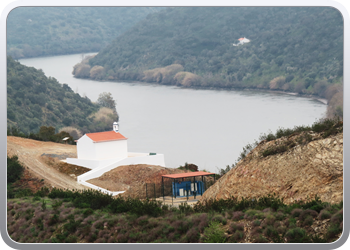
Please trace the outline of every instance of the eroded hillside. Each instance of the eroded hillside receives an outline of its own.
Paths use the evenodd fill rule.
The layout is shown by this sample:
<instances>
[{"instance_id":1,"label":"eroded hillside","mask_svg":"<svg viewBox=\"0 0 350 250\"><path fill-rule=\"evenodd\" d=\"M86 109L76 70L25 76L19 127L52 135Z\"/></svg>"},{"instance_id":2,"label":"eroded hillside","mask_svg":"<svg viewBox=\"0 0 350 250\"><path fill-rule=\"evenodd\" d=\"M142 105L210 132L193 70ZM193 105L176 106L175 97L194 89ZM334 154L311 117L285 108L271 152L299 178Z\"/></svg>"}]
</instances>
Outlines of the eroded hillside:
<instances>
[{"instance_id":1,"label":"eroded hillside","mask_svg":"<svg viewBox=\"0 0 350 250\"><path fill-rule=\"evenodd\" d=\"M232 169L205 192L200 201L205 201L211 199L226 199L232 196L239 198L256 197L260 197L275 193L279 197L284 199L285 203L290 203L296 200L311 198L313 199L316 195L323 201L332 203L341 201L343 198L343 133L341 132L326 138L322 138L322 134L310 132L304 132L301 134L294 134L288 137L284 137L271 141L263 141ZM284 147L288 147L286 151L274 154L270 153ZM303 141L302 138L307 138L307 141Z\"/></svg>"}]
</instances>

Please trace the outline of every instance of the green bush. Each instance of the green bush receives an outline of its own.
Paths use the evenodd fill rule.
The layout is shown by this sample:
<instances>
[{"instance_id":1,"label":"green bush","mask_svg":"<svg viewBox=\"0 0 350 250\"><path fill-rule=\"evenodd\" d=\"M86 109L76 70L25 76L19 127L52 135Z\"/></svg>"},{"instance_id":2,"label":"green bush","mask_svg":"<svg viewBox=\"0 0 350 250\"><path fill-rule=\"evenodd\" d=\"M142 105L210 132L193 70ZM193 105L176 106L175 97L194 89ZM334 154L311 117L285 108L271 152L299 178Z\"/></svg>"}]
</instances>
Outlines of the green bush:
<instances>
[{"instance_id":1,"label":"green bush","mask_svg":"<svg viewBox=\"0 0 350 250\"><path fill-rule=\"evenodd\" d=\"M23 174L24 168L18 160L18 156L15 155L11 157L7 156L7 183L13 183L21 178L22 174Z\"/></svg>"},{"instance_id":2,"label":"green bush","mask_svg":"<svg viewBox=\"0 0 350 250\"><path fill-rule=\"evenodd\" d=\"M290 229L286 232L285 237L286 237L288 242L293 243L305 243L310 242L310 240L306 233L305 229L299 228L300 227L297 227Z\"/></svg>"},{"instance_id":3,"label":"green bush","mask_svg":"<svg viewBox=\"0 0 350 250\"><path fill-rule=\"evenodd\" d=\"M214 222L210 222L208 227L206 229L205 227L203 239L202 241L205 243L224 243L226 240L225 232L223 228L221 223L213 221Z\"/></svg>"}]
</instances>

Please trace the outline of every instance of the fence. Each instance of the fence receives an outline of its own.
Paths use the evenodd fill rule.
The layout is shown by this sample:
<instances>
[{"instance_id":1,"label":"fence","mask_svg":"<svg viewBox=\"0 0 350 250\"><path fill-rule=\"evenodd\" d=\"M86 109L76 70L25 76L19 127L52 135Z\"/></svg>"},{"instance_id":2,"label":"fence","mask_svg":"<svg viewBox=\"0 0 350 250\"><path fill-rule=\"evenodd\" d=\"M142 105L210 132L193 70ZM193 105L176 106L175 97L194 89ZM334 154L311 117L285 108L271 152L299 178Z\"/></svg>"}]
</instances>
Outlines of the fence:
<instances>
[{"instance_id":1,"label":"fence","mask_svg":"<svg viewBox=\"0 0 350 250\"><path fill-rule=\"evenodd\" d=\"M196 199L196 196L200 195L206 191L210 186L214 184L214 180L205 180L201 182L196 181L195 188L190 181L185 179L184 184L181 188L183 190L179 194L179 190L175 190L178 184L175 186L173 181L169 180L164 181L164 184L158 183L145 183L143 186L144 191L143 192L142 198L154 199L159 198L165 196L171 196L175 198L178 197L185 197L194 196L194 199Z\"/></svg>"}]
</instances>

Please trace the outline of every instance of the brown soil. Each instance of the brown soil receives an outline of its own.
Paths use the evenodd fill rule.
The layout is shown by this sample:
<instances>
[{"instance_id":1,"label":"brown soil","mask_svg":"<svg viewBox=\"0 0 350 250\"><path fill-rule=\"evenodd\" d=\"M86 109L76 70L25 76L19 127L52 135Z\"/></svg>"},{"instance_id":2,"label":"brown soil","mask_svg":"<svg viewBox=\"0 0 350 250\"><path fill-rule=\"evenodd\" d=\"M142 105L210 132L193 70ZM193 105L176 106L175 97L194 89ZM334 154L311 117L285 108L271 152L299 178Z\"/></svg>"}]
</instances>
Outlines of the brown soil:
<instances>
[{"instance_id":1,"label":"brown soil","mask_svg":"<svg viewBox=\"0 0 350 250\"><path fill-rule=\"evenodd\" d=\"M20 182L24 185L27 183L27 187L35 191L43 186L50 188L57 187L55 188L70 189L87 189L82 185L78 184L73 176L68 175L74 173L75 169L80 167L72 165L61 167L66 163L61 163L59 160L69 157L76 157L76 146L51 142L45 142L24 138L11 136L7 136L7 155L11 156L13 155L17 155L19 160L25 168L24 176ZM50 162L55 162L55 164L50 164ZM64 172L60 172L61 169Z\"/></svg>"},{"instance_id":2,"label":"brown soil","mask_svg":"<svg viewBox=\"0 0 350 250\"><path fill-rule=\"evenodd\" d=\"M55 187L65 189L88 189L88 187L78 184L76 180L78 176L90 170L90 169L69 164L60 161L69 157L73 158L77 157L75 145L70 145L51 142L46 142L17 137L7 136L7 154L10 156L17 155L19 160L25 168L25 172L23 177L18 183L18 185L25 188L29 188L34 192L44 186L51 188ZM149 196L154 196L154 182L156 185L156 191L158 198L160 195L160 190L161 176L167 174L189 172L189 170L174 169L150 165L130 165L126 166L121 166L106 173L98 178L90 180L88 182L111 191L126 191L123 196L146 198L146 183L148 183L148 190ZM165 179L166 183L170 181Z\"/></svg>"},{"instance_id":3,"label":"brown soil","mask_svg":"<svg viewBox=\"0 0 350 250\"><path fill-rule=\"evenodd\" d=\"M146 198L146 183L149 184L148 187L149 196L154 196L154 190L153 183L157 184L156 185L156 189L157 196L160 196L160 184L163 178L160 176L167 174L181 173L188 172L188 170L175 169L167 168L159 166L151 165L140 164L138 165L130 165L120 166L117 168L105 173L101 176L97 178L86 181L93 184L111 191L127 191L121 195L123 196L136 197L142 198Z\"/></svg>"}]
</instances>

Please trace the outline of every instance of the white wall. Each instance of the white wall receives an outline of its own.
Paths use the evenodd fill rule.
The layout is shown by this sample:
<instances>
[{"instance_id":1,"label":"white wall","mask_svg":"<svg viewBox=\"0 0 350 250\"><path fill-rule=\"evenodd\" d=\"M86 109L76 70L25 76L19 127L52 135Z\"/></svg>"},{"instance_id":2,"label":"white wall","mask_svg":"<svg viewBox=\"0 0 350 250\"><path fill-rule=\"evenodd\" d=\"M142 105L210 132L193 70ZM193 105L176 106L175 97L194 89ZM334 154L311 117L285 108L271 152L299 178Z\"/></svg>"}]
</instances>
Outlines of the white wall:
<instances>
[{"instance_id":1,"label":"white wall","mask_svg":"<svg viewBox=\"0 0 350 250\"><path fill-rule=\"evenodd\" d=\"M113 159L103 160L104 161L98 160L90 160L74 158L67 158L66 161L69 164L77 165L78 166L85 167L91 169L93 169L105 166L121 160L122 158Z\"/></svg>"},{"instance_id":2,"label":"white wall","mask_svg":"<svg viewBox=\"0 0 350 250\"><path fill-rule=\"evenodd\" d=\"M127 146L127 140L120 140L100 142L93 142L87 135L83 135L77 142L77 158L84 160L104 160L120 158L124 158L128 157Z\"/></svg>"},{"instance_id":3,"label":"white wall","mask_svg":"<svg viewBox=\"0 0 350 250\"><path fill-rule=\"evenodd\" d=\"M79 183L85 186L89 187L93 189L98 190L104 193L112 195L112 196L120 194L126 192L124 191L114 191L116 192L110 191L105 189L92 184L84 181L82 181Z\"/></svg>"},{"instance_id":4,"label":"white wall","mask_svg":"<svg viewBox=\"0 0 350 250\"><path fill-rule=\"evenodd\" d=\"M127 140L114 140L116 141L99 142L95 142L96 158L97 159L102 160L107 159L122 158L126 158L128 157L127 146Z\"/></svg>"},{"instance_id":5,"label":"white wall","mask_svg":"<svg viewBox=\"0 0 350 250\"><path fill-rule=\"evenodd\" d=\"M78 159L94 160L96 159L95 146L95 145L91 139L85 134L85 135L80 138L77 142L77 155Z\"/></svg>"},{"instance_id":6,"label":"white wall","mask_svg":"<svg viewBox=\"0 0 350 250\"><path fill-rule=\"evenodd\" d=\"M123 165L132 165L141 164L156 165L160 166L165 167L164 155L162 154L159 154L155 155L151 155L135 157L129 157L116 162L106 166L98 168L96 168L77 177L77 179L78 183L82 184L84 184L79 182L84 181L91 179L96 178L97 178L104 174L106 172Z\"/></svg>"}]
</instances>

